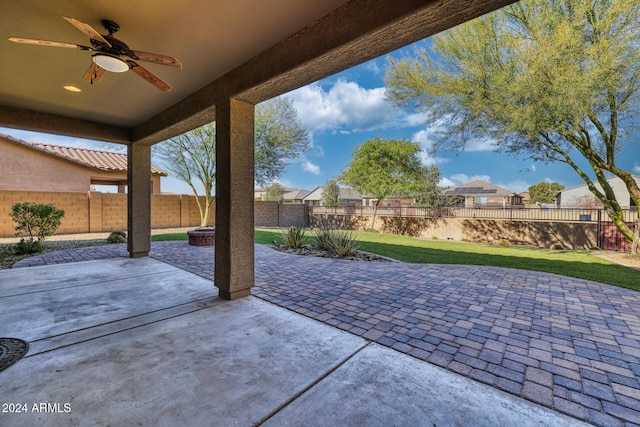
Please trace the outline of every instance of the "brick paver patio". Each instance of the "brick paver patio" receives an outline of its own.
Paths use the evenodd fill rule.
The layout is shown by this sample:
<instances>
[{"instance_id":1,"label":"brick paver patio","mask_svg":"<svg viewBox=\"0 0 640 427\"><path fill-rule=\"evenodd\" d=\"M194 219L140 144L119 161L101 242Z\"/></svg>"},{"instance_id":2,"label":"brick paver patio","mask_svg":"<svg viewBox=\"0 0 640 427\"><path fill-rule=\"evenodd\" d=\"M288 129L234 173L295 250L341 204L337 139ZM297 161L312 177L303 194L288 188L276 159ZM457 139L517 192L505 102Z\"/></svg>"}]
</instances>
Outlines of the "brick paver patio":
<instances>
[{"instance_id":1,"label":"brick paver patio","mask_svg":"<svg viewBox=\"0 0 640 427\"><path fill-rule=\"evenodd\" d=\"M494 267L364 262L297 256L275 251L265 246L256 245L256 285L251 292L257 297L511 393L599 426L640 426L640 293L608 285L546 273ZM189 246L185 241L152 243L152 257L213 280L214 248ZM107 245L45 254L20 261L13 268L28 266L127 256L126 245Z\"/></svg>"}]
</instances>

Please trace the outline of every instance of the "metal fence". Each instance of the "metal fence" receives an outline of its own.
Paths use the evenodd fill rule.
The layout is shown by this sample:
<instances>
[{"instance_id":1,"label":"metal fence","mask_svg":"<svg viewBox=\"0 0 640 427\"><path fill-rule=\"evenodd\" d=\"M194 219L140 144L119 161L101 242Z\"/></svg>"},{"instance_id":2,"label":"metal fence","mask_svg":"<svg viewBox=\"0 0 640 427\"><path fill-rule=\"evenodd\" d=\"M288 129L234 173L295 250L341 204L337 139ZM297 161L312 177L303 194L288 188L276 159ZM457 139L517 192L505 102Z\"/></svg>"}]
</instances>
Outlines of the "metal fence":
<instances>
[{"instance_id":1,"label":"metal fence","mask_svg":"<svg viewBox=\"0 0 640 427\"><path fill-rule=\"evenodd\" d=\"M445 208L422 208L407 206L405 207L379 207L376 213L377 216L384 217L447 218L488 219L520 220L533 221L559 221L574 222L579 221L597 223L610 220L608 214L603 209L547 208L513 209L496 209L464 208L451 207ZM352 215L369 216L374 214L374 207L358 206L328 207L310 206L310 215ZM624 221L632 223L639 217L637 209L624 210Z\"/></svg>"}]
</instances>

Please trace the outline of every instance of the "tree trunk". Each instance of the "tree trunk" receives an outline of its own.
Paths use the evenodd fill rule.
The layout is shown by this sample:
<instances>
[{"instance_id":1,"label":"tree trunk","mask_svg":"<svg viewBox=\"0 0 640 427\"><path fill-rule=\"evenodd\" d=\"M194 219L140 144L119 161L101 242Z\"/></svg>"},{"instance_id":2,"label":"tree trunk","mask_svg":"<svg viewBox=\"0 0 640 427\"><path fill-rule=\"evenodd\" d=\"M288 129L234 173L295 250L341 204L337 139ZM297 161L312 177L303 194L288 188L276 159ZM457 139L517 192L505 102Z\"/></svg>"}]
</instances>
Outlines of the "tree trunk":
<instances>
[{"instance_id":1,"label":"tree trunk","mask_svg":"<svg viewBox=\"0 0 640 427\"><path fill-rule=\"evenodd\" d=\"M631 247L631 254L636 255L638 254L638 248L640 240L640 217L638 217L635 222L634 224L634 228L633 241Z\"/></svg>"},{"instance_id":2,"label":"tree trunk","mask_svg":"<svg viewBox=\"0 0 640 427\"><path fill-rule=\"evenodd\" d=\"M371 225L370 229L375 230L374 225L375 227L375 221L378 208L378 207L380 200L378 200L375 202L373 216Z\"/></svg>"}]
</instances>

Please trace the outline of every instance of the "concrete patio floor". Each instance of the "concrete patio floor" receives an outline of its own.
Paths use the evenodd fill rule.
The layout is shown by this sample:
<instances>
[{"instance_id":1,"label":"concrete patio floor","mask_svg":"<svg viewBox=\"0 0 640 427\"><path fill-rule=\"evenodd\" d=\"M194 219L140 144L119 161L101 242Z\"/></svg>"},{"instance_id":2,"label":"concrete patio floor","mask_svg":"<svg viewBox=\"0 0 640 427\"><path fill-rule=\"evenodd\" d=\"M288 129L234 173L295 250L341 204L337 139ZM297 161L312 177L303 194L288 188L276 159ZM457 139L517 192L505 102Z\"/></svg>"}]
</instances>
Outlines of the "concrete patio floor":
<instances>
[{"instance_id":1,"label":"concrete patio floor","mask_svg":"<svg viewBox=\"0 0 640 427\"><path fill-rule=\"evenodd\" d=\"M212 281L154 259L116 258L0 271L0 336L20 338L30 342L30 349L26 357L0 373L0 403L26 405L26 413L0 411L0 426L134 425L237 426L261 425L374 426L567 426L582 425L579 421L517 397L255 297L230 302L218 299Z\"/></svg>"}]
</instances>

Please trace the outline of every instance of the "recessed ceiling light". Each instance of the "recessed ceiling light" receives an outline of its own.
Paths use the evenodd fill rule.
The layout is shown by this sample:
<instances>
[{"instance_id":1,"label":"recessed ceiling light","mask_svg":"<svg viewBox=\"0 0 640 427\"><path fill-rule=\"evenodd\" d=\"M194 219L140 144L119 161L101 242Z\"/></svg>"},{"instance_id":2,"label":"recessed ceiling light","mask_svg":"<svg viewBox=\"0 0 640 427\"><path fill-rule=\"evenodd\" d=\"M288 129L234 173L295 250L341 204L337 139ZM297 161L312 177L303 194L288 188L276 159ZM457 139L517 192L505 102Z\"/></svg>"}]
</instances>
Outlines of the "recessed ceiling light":
<instances>
[{"instance_id":1,"label":"recessed ceiling light","mask_svg":"<svg viewBox=\"0 0 640 427\"><path fill-rule=\"evenodd\" d=\"M81 89L73 85L66 85L65 84L64 89L70 92L72 92L77 93L82 91Z\"/></svg>"}]
</instances>

